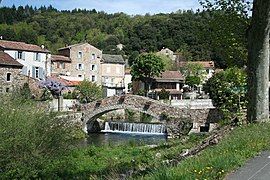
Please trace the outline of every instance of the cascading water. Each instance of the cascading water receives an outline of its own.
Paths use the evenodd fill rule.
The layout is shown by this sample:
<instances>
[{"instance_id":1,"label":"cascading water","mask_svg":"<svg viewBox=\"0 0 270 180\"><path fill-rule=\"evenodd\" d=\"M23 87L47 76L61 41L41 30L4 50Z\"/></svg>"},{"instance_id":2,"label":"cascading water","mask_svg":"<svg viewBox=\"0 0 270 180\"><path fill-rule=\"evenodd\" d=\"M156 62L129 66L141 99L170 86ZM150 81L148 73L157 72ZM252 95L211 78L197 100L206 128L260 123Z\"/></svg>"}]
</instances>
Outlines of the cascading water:
<instances>
[{"instance_id":1,"label":"cascading water","mask_svg":"<svg viewBox=\"0 0 270 180\"><path fill-rule=\"evenodd\" d=\"M105 122L105 129L101 131L103 132L107 132L124 133L134 133L151 134L166 134L166 127L162 124L153 124L135 123L117 122Z\"/></svg>"}]
</instances>

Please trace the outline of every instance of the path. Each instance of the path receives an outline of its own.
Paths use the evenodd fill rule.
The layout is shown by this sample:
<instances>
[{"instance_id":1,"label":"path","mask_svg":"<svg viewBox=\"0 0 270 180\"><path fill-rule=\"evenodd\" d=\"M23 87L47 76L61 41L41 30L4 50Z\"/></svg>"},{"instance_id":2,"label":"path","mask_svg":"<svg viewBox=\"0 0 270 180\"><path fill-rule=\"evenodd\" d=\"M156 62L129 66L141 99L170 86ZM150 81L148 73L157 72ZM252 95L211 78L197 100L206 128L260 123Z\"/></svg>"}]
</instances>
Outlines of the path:
<instances>
[{"instance_id":1,"label":"path","mask_svg":"<svg viewBox=\"0 0 270 180\"><path fill-rule=\"evenodd\" d=\"M226 179L229 180L270 180L270 152L266 151L268 152L262 152L261 154L250 160L242 167L235 172L229 175Z\"/></svg>"}]
</instances>

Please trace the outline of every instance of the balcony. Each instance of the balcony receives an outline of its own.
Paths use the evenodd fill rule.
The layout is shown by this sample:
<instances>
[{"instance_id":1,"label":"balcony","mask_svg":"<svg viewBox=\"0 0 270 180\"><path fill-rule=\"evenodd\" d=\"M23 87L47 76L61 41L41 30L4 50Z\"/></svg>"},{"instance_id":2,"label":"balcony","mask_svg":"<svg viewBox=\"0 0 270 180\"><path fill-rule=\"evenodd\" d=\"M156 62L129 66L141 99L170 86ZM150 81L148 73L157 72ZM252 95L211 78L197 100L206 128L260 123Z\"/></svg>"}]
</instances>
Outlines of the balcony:
<instances>
[{"instance_id":1,"label":"balcony","mask_svg":"<svg viewBox=\"0 0 270 180\"><path fill-rule=\"evenodd\" d=\"M110 82L102 82L102 84L104 87L113 88L125 88L125 84L122 82L118 83Z\"/></svg>"}]
</instances>

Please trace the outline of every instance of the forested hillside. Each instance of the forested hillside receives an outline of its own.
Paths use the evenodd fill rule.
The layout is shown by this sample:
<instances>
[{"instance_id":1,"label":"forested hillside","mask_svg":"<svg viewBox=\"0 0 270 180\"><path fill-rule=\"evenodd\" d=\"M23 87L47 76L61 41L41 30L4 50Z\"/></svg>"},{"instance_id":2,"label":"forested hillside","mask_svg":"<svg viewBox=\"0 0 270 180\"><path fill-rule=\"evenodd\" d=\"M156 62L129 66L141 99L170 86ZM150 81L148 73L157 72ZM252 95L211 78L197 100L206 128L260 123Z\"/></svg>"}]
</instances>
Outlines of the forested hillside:
<instances>
[{"instance_id":1,"label":"forested hillside","mask_svg":"<svg viewBox=\"0 0 270 180\"><path fill-rule=\"evenodd\" d=\"M57 49L66 45L85 41L103 50L103 53L124 54L131 58L135 57L141 52L152 52L159 51L163 47L167 47L173 50L182 53L188 60L214 60L220 67L235 66L243 66L246 60L246 31L249 19L245 16L238 14L219 11L207 11L203 12L183 11L178 11L170 14L142 15L131 16L123 13L108 14L104 12L98 12L94 9L88 10L75 9L71 11L60 11L50 6L37 8L29 6L21 7L23 6L16 7L0 7L0 35L6 40L22 41L40 45L45 45L51 52L56 53ZM124 49L120 52L115 46L120 43L124 44Z\"/></svg>"}]
</instances>

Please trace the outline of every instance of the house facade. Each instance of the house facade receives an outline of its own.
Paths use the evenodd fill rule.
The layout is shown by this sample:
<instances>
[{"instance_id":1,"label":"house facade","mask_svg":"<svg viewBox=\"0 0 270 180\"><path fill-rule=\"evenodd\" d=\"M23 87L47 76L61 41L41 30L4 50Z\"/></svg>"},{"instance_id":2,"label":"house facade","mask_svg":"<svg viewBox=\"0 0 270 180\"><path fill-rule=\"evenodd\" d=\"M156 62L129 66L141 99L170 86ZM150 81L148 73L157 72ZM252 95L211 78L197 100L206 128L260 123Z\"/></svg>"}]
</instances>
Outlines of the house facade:
<instances>
[{"instance_id":1,"label":"house facade","mask_svg":"<svg viewBox=\"0 0 270 180\"><path fill-rule=\"evenodd\" d=\"M169 93L169 99L171 100L175 100L182 99L183 88L184 84L184 78L182 74L178 71L165 71L158 77L153 78L153 80L152 85L150 89L151 89L149 94L152 94L152 97L156 99L160 99L159 94L163 89L167 92Z\"/></svg>"},{"instance_id":2,"label":"house facade","mask_svg":"<svg viewBox=\"0 0 270 180\"><path fill-rule=\"evenodd\" d=\"M69 58L71 62L68 64L66 63L65 69L64 71L66 75L72 77L76 77L81 80L86 79L101 85L101 66L100 62L102 57L102 51L93 46L88 43L79 43L81 44L76 44L62 48L58 49L58 54ZM60 73L64 70L63 66L60 72Z\"/></svg>"},{"instance_id":3,"label":"house facade","mask_svg":"<svg viewBox=\"0 0 270 180\"><path fill-rule=\"evenodd\" d=\"M101 69L102 84L104 91L104 95L108 97L108 96L119 95L123 93L125 88L125 82L124 84L125 74L125 62L122 56L120 55L115 55L103 54L102 56L101 67L102 71Z\"/></svg>"},{"instance_id":4,"label":"house facade","mask_svg":"<svg viewBox=\"0 0 270 180\"><path fill-rule=\"evenodd\" d=\"M8 54L14 59L18 62L23 65L22 70L22 74L31 76L32 78L41 79L46 79L44 78L51 75L51 70L50 59L51 57L50 52L43 47L39 47L39 46L22 42L0 40L0 50L1 50Z\"/></svg>"},{"instance_id":5,"label":"house facade","mask_svg":"<svg viewBox=\"0 0 270 180\"><path fill-rule=\"evenodd\" d=\"M51 74L54 75L64 75L68 76L69 74L68 72L71 67L71 59L69 57L58 55L51 55Z\"/></svg>"},{"instance_id":6,"label":"house facade","mask_svg":"<svg viewBox=\"0 0 270 180\"><path fill-rule=\"evenodd\" d=\"M8 54L2 51L0 51L0 93L8 93L12 91L17 85L17 82L18 84L17 78L21 72L23 67L23 65L18 62Z\"/></svg>"}]
</instances>

